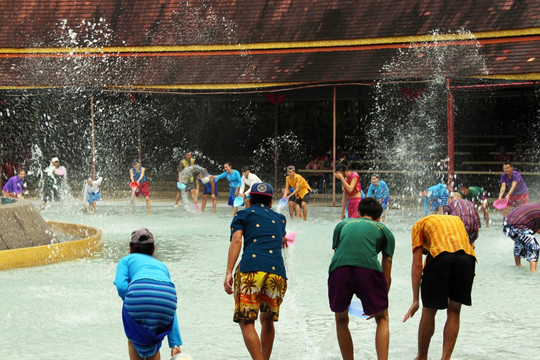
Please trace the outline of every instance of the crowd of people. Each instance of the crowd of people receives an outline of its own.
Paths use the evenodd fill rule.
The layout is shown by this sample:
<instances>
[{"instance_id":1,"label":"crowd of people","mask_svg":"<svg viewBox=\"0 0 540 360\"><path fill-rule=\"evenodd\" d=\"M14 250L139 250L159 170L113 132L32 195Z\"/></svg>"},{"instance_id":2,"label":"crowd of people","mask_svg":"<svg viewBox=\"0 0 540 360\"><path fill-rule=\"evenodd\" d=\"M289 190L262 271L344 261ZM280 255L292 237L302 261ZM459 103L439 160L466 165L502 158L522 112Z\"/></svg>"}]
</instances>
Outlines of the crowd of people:
<instances>
[{"instance_id":1,"label":"crowd of people","mask_svg":"<svg viewBox=\"0 0 540 360\"><path fill-rule=\"evenodd\" d=\"M233 320L239 324L246 348L253 359L270 359L275 335L274 322L278 321L280 308L287 290L287 276L282 251L289 243L285 216L273 210L274 190L272 185L264 182L246 166L239 172L228 162L223 165L223 173L215 175L200 171L200 166L186 176L186 170L196 165L190 153L186 153L178 169L179 194L188 193L196 205L202 189L202 212L205 208L208 195L212 200L212 214L216 211L218 180L228 180L228 203L233 213L226 270L223 285L226 293L234 295L235 304ZM455 192L441 182L422 191L425 214L412 228L412 265L411 272L412 304L403 319L404 323L421 310L417 344L417 359L427 359L429 345L435 329L435 316L439 310L446 310L442 358L450 358L458 337L461 307L472 305L471 295L476 264L475 243L482 225L477 209L482 209L486 226L490 226L487 208L487 192L480 186L460 186ZM342 185L341 221L334 228L332 246L334 253L328 268L328 296L330 309L334 312L337 338L343 359L354 359L353 339L349 327L349 307L355 295L361 300L364 314L376 321L375 347L378 359L388 359L389 341L388 293L390 289L395 239L385 220L390 197L389 186L374 173L366 195L362 190L360 175L341 162L333 175ZM152 257L155 249L154 237L147 228L133 231L129 245L130 254L120 260L114 282L123 301L122 315L130 359L158 359L162 341L167 335L172 356L180 354L182 341L176 315L177 295L166 265ZM519 172L507 160L503 166L497 201L505 202L502 230L514 243L515 266L520 266L522 257L528 260L530 272L536 272L540 247L534 235L540 231L540 203L530 203L527 186ZM281 201L287 203L290 218L307 220L309 200L312 190L307 180L291 165L287 169ZM65 180L66 170L55 156L45 170L41 210L49 200L61 201L61 184ZM143 196L150 214L150 189L144 168L139 160L134 160L130 171L132 212L135 197ZM3 186L3 197L23 198L25 173L22 169ZM103 178L85 180L84 194L91 212L95 213ZM255 327L255 320L260 320L260 336ZM235 201L242 199L244 210Z\"/></svg>"}]
</instances>

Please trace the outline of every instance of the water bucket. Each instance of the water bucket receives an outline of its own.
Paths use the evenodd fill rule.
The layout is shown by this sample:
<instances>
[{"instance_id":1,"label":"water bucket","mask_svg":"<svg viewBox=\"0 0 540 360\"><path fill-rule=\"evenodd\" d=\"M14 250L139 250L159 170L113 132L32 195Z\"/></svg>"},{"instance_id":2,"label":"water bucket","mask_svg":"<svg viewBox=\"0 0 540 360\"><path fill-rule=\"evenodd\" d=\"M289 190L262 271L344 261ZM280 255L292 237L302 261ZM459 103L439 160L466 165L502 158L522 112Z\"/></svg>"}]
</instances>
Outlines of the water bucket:
<instances>
[{"instance_id":1,"label":"water bucket","mask_svg":"<svg viewBox=\"0 0 540 360\"><path fill-rule=\"evenodd\" d=\"M137 188L138 187L138 183L135 181L134 181L129 184L129 185L132 190Z\"/></svg>"},{"instance_id":2,"label":"water bucket","mask_svg":"<svg viewBox=\"0 0 540 360\"><path fill-rule=\"evenodd\" d=\"M361 300L357 299L353 299L349 307L349 314L352 316L364 319L368 319L369 315L364 314L363 306Z\"/></svg>"},{"instance_id":3,"label":"water bucket","mask_svg":"<svg viewBox=\"0 0 540 360\"><path fill-rule=\"evenodd\" d=\"M178 182L177 185L178 189L183 190L187 187L186 186L184 183Z\"/></svg>"},{"instance_id":4,"label":"water bucket","mask_svg":"<svg viewBox=\"0 0 540 360\"><path fill-rule=\"evenodd\" d=\"M188 354L184 353L180 353L175 355L170 359L173 360L193 360L193 358Z\"/></svg>"},{"instance_id":5,"label":"water bucket","mask_svg":"<svg viewBox=\"0 0 540 360\"><path fill-rule=\"evenodd\" d=\"M285 236L286 244L285 246L287 247L295 242L296 234L295 230L290 232L288 232Z\"/></svg>"},{"instance_id":6,"label":"water bucket","mask_svg":"<svg viewBox=\"0 0 540 360\"><path fill-rule=\"evenodd\" d=\"M233 204L234 207L239 207L244 205L244 202L242 197L240 196L236 196L238 197L235 197Z\"/></svg>"},{"instance_id":7,"label":"water bucket","mask_svg":"<svg viewBox=\"0 0 540 360\"><path fill-rule=\"evenodd\" d=\"M500 199L496 200L493 204L496 209L501 210L505 208L508 204L508 200L505 198Z\"/></svg>"}]
</instances>

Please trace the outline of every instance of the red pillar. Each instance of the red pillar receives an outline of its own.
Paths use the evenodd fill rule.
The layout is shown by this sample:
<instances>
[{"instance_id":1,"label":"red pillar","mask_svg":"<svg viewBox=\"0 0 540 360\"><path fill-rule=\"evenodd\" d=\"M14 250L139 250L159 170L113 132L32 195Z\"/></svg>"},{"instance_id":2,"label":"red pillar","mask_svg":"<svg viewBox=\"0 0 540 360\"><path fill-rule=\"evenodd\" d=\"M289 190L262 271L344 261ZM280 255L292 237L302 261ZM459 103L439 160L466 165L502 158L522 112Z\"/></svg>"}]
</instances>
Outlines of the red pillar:
<instances>
[{"instance_id":1,"label":"red pillar","mask_svg":"<svg viewBox=\"0 0 540 360\"><path fill-rule=\"evenodd\" d=\"M454 104L453 95L450 88L450 80L448 77L446 86L447 90L447 125L448 147L448 186L449 192L453 192L454 188L454 180L455 176L454 171Z\"/></svg>"}]
</instances>

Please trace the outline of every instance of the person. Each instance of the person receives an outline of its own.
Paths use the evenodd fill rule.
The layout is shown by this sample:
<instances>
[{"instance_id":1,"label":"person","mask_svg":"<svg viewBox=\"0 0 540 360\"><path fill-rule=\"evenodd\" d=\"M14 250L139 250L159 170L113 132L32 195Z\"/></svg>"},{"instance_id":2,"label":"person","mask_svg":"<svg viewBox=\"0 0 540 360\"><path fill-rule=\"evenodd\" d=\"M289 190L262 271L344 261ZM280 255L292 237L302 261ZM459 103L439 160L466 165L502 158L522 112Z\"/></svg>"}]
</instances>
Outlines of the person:
<instances>
[{"instance_id":1,"label":"person","mask_svg":"<svg viewBox=\"0 0 540 360\"><path fill-rule=\"evenodd\" d=\"M293 218L292 214L294 213L298 217L300 217L300 212L302 209L302 216L304 221L308 220L307 219L307 204L309 203L311 188L305 179L300 175L295 173L295 167L291 165L287 167L286 187L284 197L288 200L292 198L294 202L289 202L289 207L291 218ZM289 188L293 188L295 190L289 193Z\"/></svg>"},{"instance_id":2,"label":"person","mask_svg":"<svg viewBox=\"0 0 540 360\"><path fill-rule=\"evenodd\" d=\"M430 187L422 192L423 199L424 203L424 211L426 216L429 212L429 200L432 200L432 204L431 209L434 214L443 214L443 206L448 204L449 193L445 184L440 183Z\"/></svg>"},{"instance_id":3,"label":"person","mask_svg":"<svg viewBox=\"0 0 540 360\"><path fill-rule=\"evenodd\" d=\"M93 180L92 177L88 177L84 187L83 194L83 198L84 196L83 202L88 202L89 209L91 215L96 213L96 203L101 200L100 186L104 178L100 177L96 180Z\"/></svg>"},{"instance_id":4,"label":"person","mask_svg":"<svg viewBox=\"0 0 540 360\"><path fill-rule=\"evenodd\" d=\"M498 200L502 199L508 187L509 191L505 197L508 201L507 205L504 209L503 220L506 218L511 208L529 202L529 192L528 188L519 172L515 170L510 162L505 162L503 165L503 173L500 180L500 190Z\"/></svg>"},{"instance_id":5,"label":"person","mask_svg":"<svg viewBox=\"0 0 540 360\"><path fill-rule=\"evenodd\" d=\"M232 169L230 162L226 162L224 165L224 172L221 174L216 176L212 175L211 178L214 178L218 180L225 178L229 181L229 186L228 205L233 208L233 216L237 213L238 208L234 206L234 200L237 195L238 197L239 190L241 183L241 178L240 173L236 170Z\"/></svg>"},{"instance_id":6,"label":"person","mask_svg":"<svg viewBox=\"0 0 540 360\"><path fill-rule=\"evenodd\" d=\"M197 203L197 201L201 184L204 185L204 188L202 196L201 212L204 212L206 206L207 200L208 195L210 195L212 200L212 214L216 213L217 202L218 190L217 181L215 178L211 178L211 174L207 174L207 177L203 178L202 173L198 172L194 172L193 174L197 180L195 190L194 203Z\"/></svg>"},{"instance_id":7,"label":"person","mask_svg":"<svg viewBox=\"0 0 540 360\"><path fill-rule=\"evenodd\" d=\"M41 212L44 208L46 204L49 200L62 201L64 196L61 196L61 191L63 190L65 179L66 174L66 170L64 166L60 166L59 160L58 156L51 159L50 164L44 171L45 175L43 191L42 203L39 210Z\"/></svg>"},{"instance_id":8,"label":"person","mask_svg":"<svg viewBox=\"0 0 540 360\"><path fill-rule=\"evenodd\" d=\"M349 306L354 293L362 302L365 314L375 318L377 325L375 345L378 359L388 359L389 337L388 294L391 282L392 257L395 249L395 238L388 228L379 221L383 211L382 206L378 201L372 198L366 198L359 203L358 208L360 218L342 220L334 229L332 247L335 251L329 267L328 294L331 309L335 314L336 327L338 342L343 359L353 359L353 344L348 325L349 320L348 313ZM382 251L382 266L378 259L378 255Z\"/></svg>"},{"instance_id":9,"label":"person","mask_svg":"<svg viewBox=\"0 0 540 360\"><path fill-rule=\"evenodd\" d=\"M257 360L270 359L275 335L274 322L279 321L279 310L287 289L287 278L281 249L286 243L285 234L286 220L285 216L272 210L273 187L266 183L256 183L251 186L250 196L251 206L236 213L231 224L231 241L228 253L227 265L224 283L224 289L227 294L234 294L235 306L233 321L239 323L245 344L252 358ZM260 312L261 336L258 335L254 324ZM243 245L243 251L241 259L233 276L233 270Z\"/></svg>"},{"instance_id":10,"label":"person","mask_svg":"<svg viewBox=\"0 0 540 360\"><path fill-rule=\"evenodd\" d=\"M122 317L125 333L128 339L128 351L130 360L148 359L160 360L159 350L163 339L167 335L172 357L181 352L182 341L176 313L177 307L177 294L168 269L162 262L153 257L155 249L154 235L145 227L132 232L130 244L130 254L123 257L118 264L114 281L118 294L123 301Z\"/></svg>"},{"instance_id":11,"label":"person","mask_svg":"<svg viewBox=\"0 0 540 360\"><path fill-rule=\"evenodd\" d=\"M386 221L386 210L388 206L389 200L389 189L385 181L380 180L380 176L377 174L371 174L371 183L368 188L367 197L373 197L380 202L383 208L383 211L381 219L384 224Z\"/></svg>"},{"instance_id":12,"label":"person","mask_svg":"<svg viewBox=\"0 0 540 360\"><path fill-rule=\"evenodd\" d=\"M7 198L17 198L22 199L23 195L24 181L26 173L24 169L20 169L17 174L11 177L4 185L2 189L3 196Z\"/></svg>"},{"instance_id":13,"label":"person","mask_svg":"<svg viewBox=\"0 0 540 360\"><path fill-rule=\"evenodd\" d=\"M486 224L486 228L489 229L490 226L489 221L489 215L487 209L487 192L482 187L474 186L469 186L461 185L458 193L463 199L468 200L472 202L477 206L481 206Z\"/></svg>"},{"instance_id":14,"label":"person","mask_svg":"<svg viewBox=\"0 0 540 360\"><path fill-rule=\"evenodd\" d=\"M497 161L502 162L507 162L511 160L511 156L506 152L506 148L505 146L501 146L500 148L500 152L497 154L496 159Z\"/></svg>"},{"instance_id":15,"label":"person","mask_svg":"<svg viewBox=\"0 0 540 360\"><path fill-rule=\"evenodd\" d=\"M443 215L452 215L457 216L463 221L464 225L469 237L469 241L472 246L478 237L479 230L481 226L479 215L474 203L468 200L462 199L455 199L443 207Z\"/></svg>"},{"instance_id":16,"label":"person","mask_svg":"<svg viewBox=\"0 0 540 360\"><path fill-rule=\"evenodd\" d=\"M436 312L440 309L447 309L447 319L444 329L442 359L450 359L458 336L460 319L460 311L463 304L468 306L472 305L471 292L475 273L476 255L462 220L458 216L441 215L437 214L424 217L415 223L412 229L412 242L413 256L411 274L413 301L403 320L404 323L415 314L419 308L419 296L420 290L423 305L418 333L418 351L416 359L427 359L429 344L434 332ZM427 255L424 267L422 267L422 255L425 251Z\"/></svg>"},{"instance_id":17,"label":"person","mask_svg":"<svg viewBox=\"0 0 540 360\"><path fill-rule=\"evenodd\" d=\"M134 160L132 168L130 170L130 177L132 183L137 182L137 188L132 189L131 198L131 213L135 212L134 211L135 203L135 197L142 195L145 197L148 214L151 214L151 210L149 186L145 173L145 168L141 166L141 162L138 160Z\"/></svg>"},{"instance_id":18,"label":"person","mask_svg":"<svg viewBox=\"0 0 540 360\"><path fill-rule=\"evenodd\" d=\"M258 176L252 173L251 174L251 169L249 166L245 166L240 170L242 171L242 175L240 189L239 193L244 199L244 203L246 200L246 196L249 195L250 190L252 185L255 183L261 183L262 181Z\"/></svg>"},{"instance_id":19,"label":"person","mask_svg":"<svg viewBox=\"0 0 540 360\"><path fill-rule=\"evenodd\" d=\"M342 186L344 193L342 198L341 219L345 219L345 210L347 207L348 217L351 218L358 218L358 206L362 198L362 191L360 178L357 172L351 172L346 164L341 163L336 166L336 170L334 177L342 182Z\"/></svg>"},{"instance_id":20,"label":"person","mask_svg":"<svg viewBox=\"0 0 540 360\"><path fill-rule=\"evenodd\" d=\"M528 203L517 206L509 213L503 225L503 233L514 241L514 258L516 266L520 266L522 257L527 259L529 266L531 272L536 272L540 246L534 236L535 233L540 233L540 203Z\"/></svg>"},{"instance_id":21,"label":"person","mask_svg":"<svg viewBox=\"0 0 540 360\"><path fill-rule=\"evenodd\" d=\"M317 187L314 191L321 193L323 188L323 184L324 180L321 172L314 172L308 177L307 181ZM306 165L305 170L322 170L324 166L324 162L325 158L324 156L318 156L312 160Z\"/></svg>"},{"instance_id":22,"label":"person","mask_svg":"<svg viewBox=\"0 0 540 360\"><path fill-rule=\"evenodd\" d=\"M181 183L182 179L181 174L183 170L195 164L195 159L192 158L192 152L186 152L183 159L180 162L178 166L178 182ZM191 193L192 199L194 199L196 183L195 182L195 178L193 174L191 174L184 190L187 192L190 191ZM178 189L177 193L174 207L177 208L179 201L181 197L181 191L182 190Z\"/></svg>"}]
</instances>

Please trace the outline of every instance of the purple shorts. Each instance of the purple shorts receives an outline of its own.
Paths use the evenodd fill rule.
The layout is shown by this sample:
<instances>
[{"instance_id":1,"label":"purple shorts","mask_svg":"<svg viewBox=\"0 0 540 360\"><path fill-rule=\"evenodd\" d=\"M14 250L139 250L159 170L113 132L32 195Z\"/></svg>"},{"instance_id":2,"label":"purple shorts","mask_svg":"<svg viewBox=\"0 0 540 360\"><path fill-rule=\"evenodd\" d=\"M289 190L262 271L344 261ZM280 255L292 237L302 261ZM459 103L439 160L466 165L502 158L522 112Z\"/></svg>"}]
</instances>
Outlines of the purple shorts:
<instances>
[{"instance_id":1,"label":"purple shorts","mask_svg":"<svg viewBox=\"0 0 540 360\"><path fill-rule=\"evenodd\" d=\"M388 295L386 279L383 273L375 270L352 266L342 266L333 270L328 279L328 292L330 307L333 312L339 313L347 310L354 294L362 301L364 312L368 315L374 315L388 308Z\"/></svg>"}]
</instances>

